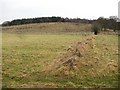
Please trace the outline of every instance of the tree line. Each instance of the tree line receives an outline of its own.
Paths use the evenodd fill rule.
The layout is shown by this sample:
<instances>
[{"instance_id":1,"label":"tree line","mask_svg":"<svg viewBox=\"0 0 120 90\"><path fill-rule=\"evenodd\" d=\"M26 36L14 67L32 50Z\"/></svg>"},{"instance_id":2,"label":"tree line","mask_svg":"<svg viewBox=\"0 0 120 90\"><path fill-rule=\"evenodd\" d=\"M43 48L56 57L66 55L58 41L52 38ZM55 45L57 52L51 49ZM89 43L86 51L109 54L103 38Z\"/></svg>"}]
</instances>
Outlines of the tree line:
<instances>
[{"instance_id":1,"label":"tree line","mask_svg":"<svg viewBox=\"0 0 120 90\"><path fill-rule=\"evenodd\" d=\"M2 23L2 26L6 26L19 25L25 24L38 23L51 22L63 22L64 20L64 18L58 17L41 17L39 18L35 18L21 19L17 19L10 21L9 21Z\"/></svg>"},{"instance_id":2,"label":"tree line","mask_svg":"<svg viewBox=\"0 0 120 90\"><path fill-rule=\"evenodd\" d=\"M120 30L120 23L118 23L115 19L105 18L101 17L95 20L82 19L78 18L72 18L74 19L70 18L66 18L51 16L53 17L41 17L35 18L21 19L16 19L11 21L7 21L3 23L2 22L2 26L6 26L19 25L25 24L38 23L53 22L69 22L82 23L86 23L93 24L93 26L94 26L100 29L100 30L113 29L115 31L116 30Z\"/></svg>"},{"instance_id":3,"label":"tree line","mask_svg":"<svg viewBox=\"0 0 120 90\"><path fill-rule=\"evenodd\" d=\"M114 32L120 30L120 22L116 22L118 21L114 19L110 19L101 17L99 18L92 23L92 29L95 35L96 33L96 35L101 31L103 31L110 30L110 29L114 31Z\"/></svg>"},{"instance_id":4,"label":"tree line","mask_svg":"<svg viewBox=\"0 0 120 90\"><path fill-rule=\"evenodd\" d=\"M51 16L53 17L43 17L35 18L21 19L16 19L11 21L7 21L3 23L2 22L2 26L6 26L19 25L25 24L38 23L52 22L70 22L83 23L91 23L91 20L85 19L76 18L72 19L70 18L66 18Z\"/></svg>"},{"instance_id":5,"label":"tree line","mask_svg":"<svg viewBox=\"0 0 120 90\"><path fill-rule=\"evenodd\" d=\"M114 19L109 19L101 17L99 18L93 23L99 25L99 27L102 31L103 30L111 29L116 30L120 28L116 25L118 24L116 20Z\"/></svg>"}]
</instances>

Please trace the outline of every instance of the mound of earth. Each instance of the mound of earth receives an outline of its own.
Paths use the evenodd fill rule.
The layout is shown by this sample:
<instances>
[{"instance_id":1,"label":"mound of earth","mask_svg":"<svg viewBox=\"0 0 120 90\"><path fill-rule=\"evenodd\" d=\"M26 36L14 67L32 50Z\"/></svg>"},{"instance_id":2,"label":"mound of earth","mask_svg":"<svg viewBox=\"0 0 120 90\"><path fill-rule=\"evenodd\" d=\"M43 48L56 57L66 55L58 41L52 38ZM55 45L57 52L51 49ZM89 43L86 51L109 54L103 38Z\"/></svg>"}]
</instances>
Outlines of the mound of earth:
<instances>
[{"instance_id":1,"label":"mound of earth","mask_svg":"<svg viewBox=\"0 0 120 90\"><path fill-rule=\"evenodd\" d=\"M44 71L52 75L64 77L75 77L77 75L87 76L88 75L94 77L101 75L104 76L110 72L114 72L113 73L117 72L116 69L116 67L118 67L116 63L111 61L111 62L107 63L109 62L104 62L104 64L100 57L98 57L99 53L95 51L97 50L95 49L98 49L95 42L96 41L96 37L94 36L92 36L87 38L84 41L78 42L72 46L68 47L65 51L65 52L60 55L56 60L49 65L48 65Z\"/></svg>"}]
</instances>

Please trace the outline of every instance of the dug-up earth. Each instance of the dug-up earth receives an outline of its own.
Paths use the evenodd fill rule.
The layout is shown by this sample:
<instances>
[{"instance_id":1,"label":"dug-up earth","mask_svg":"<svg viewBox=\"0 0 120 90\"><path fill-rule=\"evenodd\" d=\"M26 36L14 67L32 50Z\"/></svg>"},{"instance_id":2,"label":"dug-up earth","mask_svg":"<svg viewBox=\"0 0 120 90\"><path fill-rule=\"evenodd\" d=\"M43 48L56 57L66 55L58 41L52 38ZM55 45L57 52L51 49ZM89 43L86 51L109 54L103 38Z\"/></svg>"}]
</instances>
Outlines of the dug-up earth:
<instances>
[{"instance_id":1,"label":"dug-up earth","mask_svg":"<svg viewBox=\"0 0 120 90\"><path fill-rule=\"evenodd\" d=\"M45 72L47 74L49 74L56 77L60 77L64 79L69 79L74 78L78 79L79 78L80 80L86 78L94 78L98 77L99 78L104 77L108 75L112 75L117 74L118 70L118 66L117 61L110 59L107 60L108 56L106 55L109 53L110 49L108 46L103 43L101 47L103 48L98 47L96 40L96 37L98 36L90 36L80 42L75 43L67 48L64 52L60 53L60 55L51 63L46 65L48 66L42 71ZM114 53L118 53L116 50Z\"/></svg>"}]
</instances>

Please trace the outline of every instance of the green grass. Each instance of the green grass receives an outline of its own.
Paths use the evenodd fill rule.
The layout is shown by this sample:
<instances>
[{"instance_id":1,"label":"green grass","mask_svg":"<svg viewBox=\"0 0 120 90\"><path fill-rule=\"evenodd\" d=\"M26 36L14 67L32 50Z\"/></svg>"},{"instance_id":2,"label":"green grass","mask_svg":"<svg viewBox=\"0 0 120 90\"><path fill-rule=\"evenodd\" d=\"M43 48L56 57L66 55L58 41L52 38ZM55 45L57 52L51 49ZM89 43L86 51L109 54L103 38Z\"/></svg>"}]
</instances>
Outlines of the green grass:
<instances>
[{"instance_id":1,"label":"green grass","mask_svg":"<svg viewBox=\"0 0 120 90\"><path fill-rule=\"evenodd\" d=\"M38 73L42 70L45 63L52 62L53 59L68 46L72 43L80 40L85 36L75 35L26 35L20 36L16 34L4 34L3 32L3 68L4 74L3 72L3 77L5 80L5 81L3 80L3 85L7 85L7 83L9 83L8 86L9 88L9 85L12 80L13 77L17 83L18 82L20 78L20 82L23 74L23 83L24 81L27 82L32 80L32 77L33 79L33 83L35 79L34 78L39 78L41 77L37 76L34 77L34 74L31 73L35 73L36 75L36 71ZM33 75L33 77L32 76L25 76L27 78L24 78L24 74L25 72L25 75ZM9 77L6 76L8 75ZM20 38L22 37L22 39ZM28 78L30 79L27 79ZM7 80L9 81L6 81Z\"/></svg>"},{"instance_id":2,"label":"green grass","mask_svg":"<svg viewBox=\"0 0 120 90\"><path fill-rule=\"evenodd\" d=\"M38 87L78 87L82 88L85 87L113 87L117 87L118 83L117 72L117 67L115 67L114 72L101 72L99 73L98 71L105 69L105 70L110 71L104 66L112 61L116 64L118 63L118 37L115 35L99 35L94 38L96 38L95 45L96 43L96 48L90 52L89 51L89 56L85 58L86 62L87 63L91 63L92 58L90 57L95 57L99 58L99 64L101 65L93 65L95 66L94 70L96 70L97 74L95 73L90 73L91 69L88 67L82 67L79 72L76 72L77 75L74 78L70 76L70 77L64 77L59 76L57 77L48 73L49 74L43 73L43 69L53 62L60 54L61 53L65 51L65 49L74 44L80 41L83 41L88 35L77 34L76 32L71 34L67 33L57 34L48 34L43 34L29 33L25 34L23 33L19 34L14 32L10 33L6 31L7 32L3 32L3 39L2 44L3 42L2 52L3 72L3 87L9 87L9 88L13 87L17 88L24 87L29 87L33 88ZM88 71L86 72L88 73L84 73L84 70ZM94 78L93 74L95 74ZM92 52L95 51L95 53Z\"/></svg>"}]
</instances>

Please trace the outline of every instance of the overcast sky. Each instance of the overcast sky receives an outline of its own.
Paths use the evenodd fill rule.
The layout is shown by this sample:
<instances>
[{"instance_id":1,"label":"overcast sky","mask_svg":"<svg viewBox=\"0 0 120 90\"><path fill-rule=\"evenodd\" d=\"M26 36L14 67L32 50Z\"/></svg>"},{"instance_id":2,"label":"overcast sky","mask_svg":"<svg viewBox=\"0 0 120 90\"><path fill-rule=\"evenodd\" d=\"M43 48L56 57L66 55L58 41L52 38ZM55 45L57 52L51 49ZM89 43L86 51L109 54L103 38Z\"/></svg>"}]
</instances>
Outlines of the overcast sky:
<instances>
[{"instance_id":1,"label":"overcast sky","mask_svg":"<svg viewBox=\"0 0 120 90\"><path fill-rule=\"evenodd\" d=\"M40 17L53 16L57 16L73 18L78 18L76 17L82 18L93 19L97 18L101 16L108 18L110 16L118 16L118 1L120 1L120 0L0 0L0 23L11 20L15 19L28 18Z\"/></svg>"}]
</instances>

